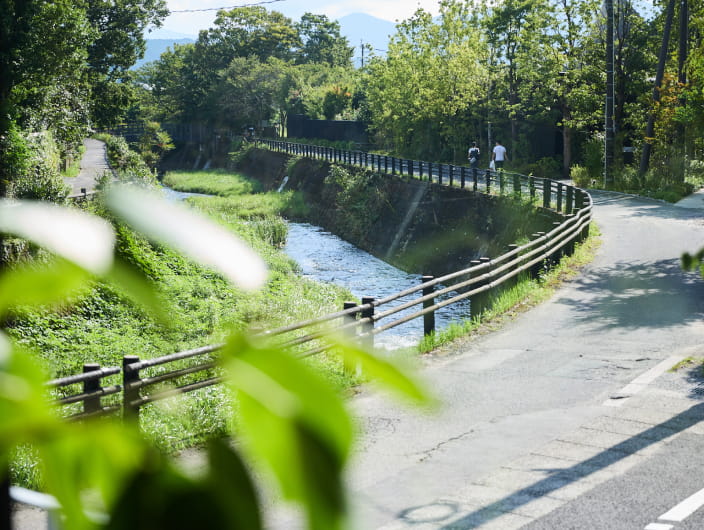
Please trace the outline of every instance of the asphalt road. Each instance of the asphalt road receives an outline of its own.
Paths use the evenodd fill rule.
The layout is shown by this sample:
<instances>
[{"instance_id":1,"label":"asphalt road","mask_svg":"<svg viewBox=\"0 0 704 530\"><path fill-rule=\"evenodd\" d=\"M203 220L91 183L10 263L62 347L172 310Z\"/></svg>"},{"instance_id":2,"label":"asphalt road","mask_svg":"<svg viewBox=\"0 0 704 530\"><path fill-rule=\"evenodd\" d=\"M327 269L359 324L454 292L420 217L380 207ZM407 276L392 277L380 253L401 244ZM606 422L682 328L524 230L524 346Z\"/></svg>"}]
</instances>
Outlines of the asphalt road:
<instances>
[{"instance_id":1,"label":"asphalt road","mask_svg":"<svg viewBox=\"0 0 704 530\"><path fill-rule=\"evenodd\" d=\"M498 528L577 528L642 529L649 525L673 524L659 518L671 508L704 487L700 453L703 409L698 376L690 370L668 372L680 359L704 354L704 281L695 273L683 273L678 262L681 254L704 246L704 212L617 194L595 192L595 217L604 241L596 257L579 278L564 285L550 301L526 313L497 332L458 345L427 360L422 375L444 405L438 413L411 411L371 392L352 402L362 427L361 442L350 471L355 529ZM704 527L704 520L696 509L675 528Z\"/></svg>"},{"instance_id":2,"label":"asphalt road","mask_svg":"<svg viewBox=\"0 0 704 530\"><path fill-rule=\"evenodd\" d=\"M71 187L71 191L68 197L74 197L83 195L83 189L87 193L93 192L97 183L97 179L105 173L111 170L107 160L106 147L104 142L89 138L84 140L85 150L81 160L79 173L76 177L66 178L64 180L67 185Z\"/></svg>"}]
</instances>

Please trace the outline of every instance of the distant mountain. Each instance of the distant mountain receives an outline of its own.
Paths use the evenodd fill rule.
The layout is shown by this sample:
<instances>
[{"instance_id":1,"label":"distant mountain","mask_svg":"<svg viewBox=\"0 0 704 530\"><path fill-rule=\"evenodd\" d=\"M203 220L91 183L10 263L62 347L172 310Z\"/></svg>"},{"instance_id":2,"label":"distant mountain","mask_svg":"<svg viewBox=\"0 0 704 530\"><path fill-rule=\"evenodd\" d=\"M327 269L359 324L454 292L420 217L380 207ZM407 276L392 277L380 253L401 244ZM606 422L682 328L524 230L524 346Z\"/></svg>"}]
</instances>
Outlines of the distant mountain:
<instances>
[{"instance_id":1,"label":"distant mountain","mask_svg":"<svg viewBox=\"0 0 704 530\"><path fill-rule=\"evenodd\" d=\"M354 54L355 65L359 66L361 60L360 43L371 44L376 55L385 55L387 49L390 36L396 33L395 23L391 22L361 13L354 13L340 18L339 21L341 29L341 34L347 38L351 46L355 46L355 56Z\"/></svg>"},{"instance_id":2,"label":"distant mountain","mask_svg":"<svg viewBox=\"0 0 704 530\"><path fill-rule=\"evenodd\" d=\"M374 50L374 55L384 55L387 50L389 37L395 33L395 23L361 13L355 13L339 18L341 34L347 38L350 45L355 48L354 61L356 66L360 66L361 60L360 43L370 44ZM180 33L160 28L145 34L147 47L144 58L138 61L132 68L136 69L148 62L158 60L160 55L175 44L184 44L196 41L198 36ZM368 56L365 50L365 61Z\"/></svg>"},{"instance_id":3,"label":"distant mountain","mask_svg":"<svg viewBox=\"0 0 704 530\"><path fill-rule=\"evenodd\" d=\"M185 44L195 42L195 38L186 38L170 39L166 38L154 39L148 38L146 41L146 49L144 58L136 62L132 69L138 68L146 63L158 60L163 52L164 52L169 48L173 48L175 44Z\"/></svg>"}]
</instances>

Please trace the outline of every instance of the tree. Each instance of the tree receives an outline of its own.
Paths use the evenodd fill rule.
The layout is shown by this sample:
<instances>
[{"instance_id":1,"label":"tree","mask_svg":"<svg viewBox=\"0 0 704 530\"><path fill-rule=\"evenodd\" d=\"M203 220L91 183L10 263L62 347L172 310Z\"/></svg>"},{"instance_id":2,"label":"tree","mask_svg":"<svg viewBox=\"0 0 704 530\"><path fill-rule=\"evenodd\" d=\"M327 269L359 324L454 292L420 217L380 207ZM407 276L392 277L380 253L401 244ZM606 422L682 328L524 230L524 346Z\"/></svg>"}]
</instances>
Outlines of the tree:
<instances>
[{"instance_id":1,"label":"tree","mask_svg":"<svg viewBox=\"0 0 704 530\"><path fill-rule=\"evenodd\" d=\"M264 7L254 6L219 11L213 28L201 32L198 42L208 49L208 53L213 55L213 63L220 69L227 67L233 58L254 56L263 62L272 56L287 61L293 59L295 52L301 45L298 33L291 19L276 11L267 11Z\"/></svg>"},{"instance_id":2,"label":"tree","mask_svg":"<svg viewBox=\"0 0 704 530\"><path fill-rule=\"evenodd\" d=\"M41 128L53 127L57 129L64 127L70 132L78 128L78 133L67 134L66 140L74 143L86 125L80 112L82 91L81 76L87 53L86 49L94 34L85 14L83 3L65 0L54 2L38 0L15 1L3 0L0 4L0 140L5 148L0 159L0 196L4 196L10 184L28 164L13 157L3 156L7 152L29 157L31 153L20 145L23 141L23 129L32 127ZM63 150L68 151L76 145L64 145ZM78 107L77 116L70 113Z\"/></svg>"},{"instance_id":3,"label":"tree","mask_svg":"<svg viewBox=\"0 0 704 530\"><path fill-rule=\"evenodd\" d=\"M386 58L376 58L370 63L365 81L365 90L373 126L378 140L398 153L427 158L433 160L459 153L464 157L468 140L477 137L477 130L471 126L471 113L484 96L487 76L485 55L486 47L483 43L469 2L448 1L442 2L440 15L436 23L431 14L420 9L411 18L397 25L397 32L392 38Z\"/></svg>"},{"instance_id":4,"label":"tree","mask_svg":"<svg viewBox=\"0 0 704 530\"><path fill-rule=\"evenodd\" d=\"M92 89L91 100L92 121L98 126L103 127L115 125L135 98L128 69L144 54L146 43L143 35L147 27L160 25L161 21L167 14L165 0L91 0L87 2L86 15L96 34L96 38L88 48L88 67L87 76Z\"/></svg>"},{"instance_id":5,"label":"tree","mask_svg":"<svg viewBox=\"0 0 704 530\"><path fill-rule=\"evenodd\" d=\"M331 21L324 15L317 15L310 13L305 13L295 25L302 43L302 47L298 53L297 62L302 63L325 63L331 66L351 66L351 60L354 50L349 45L347 38L340 35L340 24L336 21Z\"/></svg>"}]
</instances>

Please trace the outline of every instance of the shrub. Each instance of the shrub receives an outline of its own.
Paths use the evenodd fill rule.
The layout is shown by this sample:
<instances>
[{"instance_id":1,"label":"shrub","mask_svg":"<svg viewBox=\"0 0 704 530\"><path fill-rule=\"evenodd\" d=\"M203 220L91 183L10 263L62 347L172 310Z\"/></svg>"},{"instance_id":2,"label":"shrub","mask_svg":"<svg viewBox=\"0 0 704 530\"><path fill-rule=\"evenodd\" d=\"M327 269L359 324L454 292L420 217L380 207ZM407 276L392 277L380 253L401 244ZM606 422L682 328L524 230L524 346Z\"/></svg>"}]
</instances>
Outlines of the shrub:
<instances>
[{"instance_id":1,"label":"shrub","mask_svg":"<svg viewBox=\"0 0 704 530\"><path fill-rule=\"evenodd\" d=\"M7 189L7 195L16 198L57 202L62 202L68 194L69 189L60 173L61 155L52 135L46 132L32 134L25 143L26 151L22 156L26 157L21 165L15 166L18 171L14 176Z\"/></svg>"},{"instance_id":2,"label":"shrub","mask_svg":"<svg viewBox=\"0 0 704 530\"><path fill-rule=\"evenodd\" d=\"M570 177L573 181L577 187L584 188L593 187L592 180L586 168L580 165L576 164L570 168Z\"/></svg>"}]
</instances>

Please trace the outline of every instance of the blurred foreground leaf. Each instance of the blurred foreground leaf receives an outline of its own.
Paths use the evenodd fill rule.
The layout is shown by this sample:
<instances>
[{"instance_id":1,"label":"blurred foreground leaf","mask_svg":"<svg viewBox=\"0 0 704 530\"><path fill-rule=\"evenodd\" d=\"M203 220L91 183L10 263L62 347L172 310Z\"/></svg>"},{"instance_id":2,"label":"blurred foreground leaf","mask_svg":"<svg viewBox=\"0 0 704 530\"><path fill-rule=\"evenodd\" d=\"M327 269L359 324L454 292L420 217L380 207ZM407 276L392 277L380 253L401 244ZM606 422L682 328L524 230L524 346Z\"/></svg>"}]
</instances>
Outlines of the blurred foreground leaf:
<instances>
[{"instance_id":1,"label":"blurred foreground leaf","mask_svg":"<svg viewBox=\"0 0 704 530\"><path fill-rule=\"evenodd\" d=\"M56 259L52 263L33 266L26 265L3 271L0 275L0 315L4 314L9 308L21 306L40 306L56 304L75 296L88 287L88 282L93 277L83 269L70 262L60 259Z\"/></svg>"},{"instance_id":2,"label":"blurred foreground leaf","mask_svg":"<svg viewBox=\"0 0 704 530\"><path fill-rule=\"evenodd\" d=\"M110 190L107 197L107 204L110 209L133 227L149 238L171 246L200 263L214 268L239 287L250 290L262 287L267 277L266 267L262 259L246 244L226 229L182 206L168 201L143 189L130 187L117 187Z\"/></svg>"},{"instance_id":3,"label":"blurred foreground leaf","mask_svg":"<svg viewBox=\"0 0 704 530\"><path fill-rule=\"evenodd\" d=\"M222 351L227 383L237 392L240 406L236 436L243 440L245 449L252 457L255 463L261 465L274 475L285 498L300 503L307 512L310 529L331 530L343 527L346 511L342 473L351 448L353 429L350 417L339 394L318 374L311 370L301 361L278 349L255 345L239 334L229 340Z\"/></svg>"},{"instance_id":4,"label":"blurred foreground leaf","mask_svg":"<svg viewBox=\"0 0 704 530\"><path fill-rule=\"evenodd\" d=\"M115 236L111 225L105 220L78 210L45 203L26 201L12 201L0 198L0 232L16 235L44 248L60 256L97 275L107 272L112 264Z\"/></svg>"}]
</instances>

